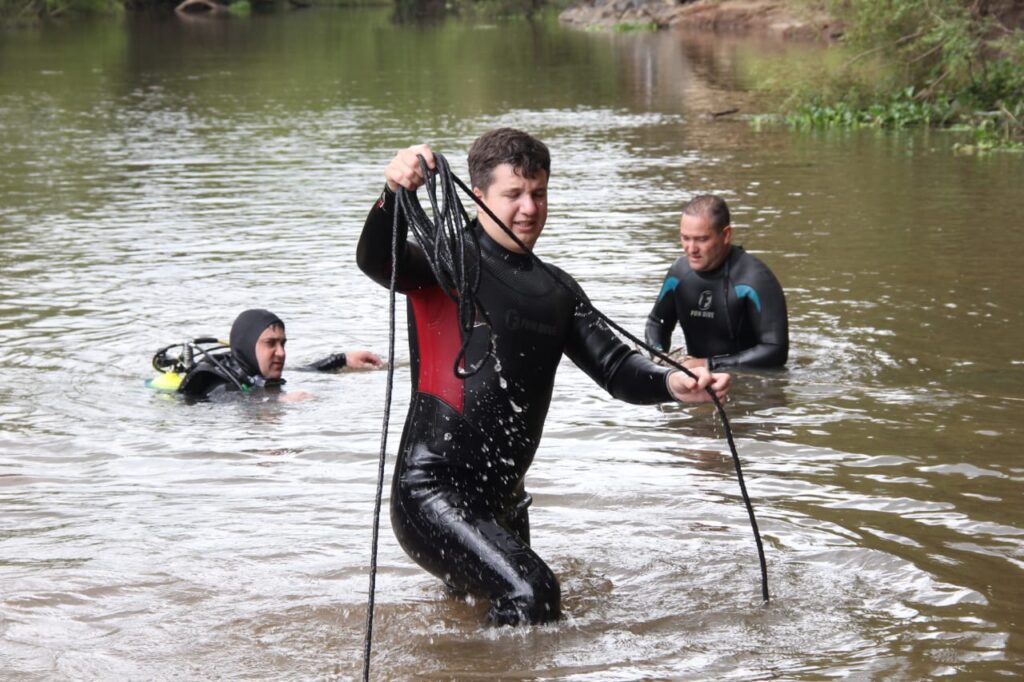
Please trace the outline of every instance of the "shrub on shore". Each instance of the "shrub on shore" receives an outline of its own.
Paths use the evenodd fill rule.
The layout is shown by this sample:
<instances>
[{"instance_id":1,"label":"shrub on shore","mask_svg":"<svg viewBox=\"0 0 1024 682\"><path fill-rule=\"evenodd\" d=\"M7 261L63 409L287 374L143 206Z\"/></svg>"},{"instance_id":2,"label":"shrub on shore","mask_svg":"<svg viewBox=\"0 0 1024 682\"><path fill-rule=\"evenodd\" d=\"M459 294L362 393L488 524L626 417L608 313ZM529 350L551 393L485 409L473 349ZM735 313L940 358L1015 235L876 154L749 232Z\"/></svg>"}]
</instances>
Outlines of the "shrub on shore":
<instances>
[{"instance_id":1,"label":"shrub on shore","mask_svg":"<svg viewBox=\"0 0 1024 682\"><path fill-rule=\"evenodd\" d=\"M795 127L844 127L873 126L897 128L922 125L965 126L974 132L976 148L1024 148L1024 31L1001 22L992 5L1001 4L1004 9L1024 11L1023 2L986 3L977 1L939 0L835 0L832 11L847 23L843 57L820 61L810 70L783 78L775 74L768 89L784 89L791 94L783 106L786 120Z\"/></svg>"}]
</instances>

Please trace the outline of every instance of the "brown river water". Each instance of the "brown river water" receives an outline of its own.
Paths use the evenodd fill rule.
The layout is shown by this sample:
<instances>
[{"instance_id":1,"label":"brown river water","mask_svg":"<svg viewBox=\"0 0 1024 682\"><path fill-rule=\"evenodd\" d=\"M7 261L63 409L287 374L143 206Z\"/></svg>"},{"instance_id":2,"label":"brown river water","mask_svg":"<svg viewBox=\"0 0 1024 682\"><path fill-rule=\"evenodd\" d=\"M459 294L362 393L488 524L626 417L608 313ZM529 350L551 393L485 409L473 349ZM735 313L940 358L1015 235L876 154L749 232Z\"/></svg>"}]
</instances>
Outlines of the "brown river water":
<instances>
[{"instance_id":1,"label":"brown river water","mask_svg":"<svg viewBox=\"0 0 1024 682\"><path fill-rule=\"evenodd\" d=\"M720 424L709 407L638 407L616 403L567 361L561 369L544 439L529 477L534 545L562 581L565 616L556 626L492 629L482 625L486 604L456 599L405 556L382 521L372 679L632 680L637 679L996 679L1024 674L1024 349L1023 345L1024 159L1019 155L957 156L955 132L801 134L749 125L758 102L747 91L751 61L781 58L774 47L673 35L567 31L553 21L399 26L379 8L307 11L215 21L139 18L6 33L0 39L0 334L5 359L0 395L0 677L13 680L351 679L360 677L374 495L386 373L287 374L289 387L315 393L314 401L186 405L143 387L157 347L203 334L224 335L239 309L267 306L286 319L292 365L341 349L388 347L387 294L354 268L355 240L395 149L429 140L465 178L465 152L475 135L499 124L527 128L552 148L551 214L538 253L576 275L598 307L638 334L677 249L676 223L682 201L700 191L721 192L732 204L737 241L771 265L787 290L793 350L786 372L739 374L728 406L765 544L773 601L761 604L756 552ZM408 399L409 364L401 315L388 471ZM710 122L703 114L735 106L741 114Z\"/></svg>"}]
</instances>

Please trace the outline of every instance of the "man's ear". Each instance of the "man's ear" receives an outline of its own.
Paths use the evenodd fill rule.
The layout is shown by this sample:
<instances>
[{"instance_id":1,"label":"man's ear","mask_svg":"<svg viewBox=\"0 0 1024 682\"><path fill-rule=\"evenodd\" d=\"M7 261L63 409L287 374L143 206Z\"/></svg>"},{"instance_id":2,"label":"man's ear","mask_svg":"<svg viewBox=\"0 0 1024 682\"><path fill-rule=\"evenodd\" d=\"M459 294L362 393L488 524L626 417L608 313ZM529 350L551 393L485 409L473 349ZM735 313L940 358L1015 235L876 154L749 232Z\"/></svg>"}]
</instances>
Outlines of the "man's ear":
<instances>
[{"instance_id":1,"label":"man's ear","mask_svg":"<svg viewBox=\"0 0 1024 682\"><path fill-rule=\"evenodd\" d=\"M722 235L723 233L724 243L727 245L731 245L732 230L731 225L728 225L723 228Z\"/></svg>"}]
</instances>

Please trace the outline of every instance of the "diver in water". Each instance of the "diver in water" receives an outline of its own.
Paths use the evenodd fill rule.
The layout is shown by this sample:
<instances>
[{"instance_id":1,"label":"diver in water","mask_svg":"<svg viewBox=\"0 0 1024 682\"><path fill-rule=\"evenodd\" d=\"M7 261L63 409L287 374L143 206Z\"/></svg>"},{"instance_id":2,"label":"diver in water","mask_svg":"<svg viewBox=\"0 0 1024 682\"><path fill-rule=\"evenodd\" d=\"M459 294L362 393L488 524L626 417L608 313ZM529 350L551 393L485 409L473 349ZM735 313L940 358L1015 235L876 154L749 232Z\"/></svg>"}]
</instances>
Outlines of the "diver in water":
<instances>
[{"instance_id":1,"label":"diver in water","mask_svg":"<svg viewBox=\"0 0 1024 682\"><path fill-rule=\"evenodd\" d=\"M391 487L391 522L398 541L411 558L457 592L466 592L490 599L489 622L497 625L553 622L560 617L560 584L551 569L531 547L525 478L540 441L558 367L564 353L614 397L632 403L709 400L705 387L724 397L731 378L698 368L696 382L680 371L658 366L623 344L597 316L579 285L563 271L557 272L574 290L565 290L486 214L482 213L468 227L480 244L480 279L475 294L490 323L472 328L462 370L493 347L493 357L467 377L454 372L463 339L456 304L438 283L420 245L407 239L408 224L398 221L397 286L407 296L413 391ZM468 159L473 192L531 249L546 224L550 155L544 143L521 131L506 128L487 132L473 143ZM387 186L366 219L357 250L357 265L380 285L389 286L397 187L413 191L425 183L417 155L433 168L434 156L426 144L399 151L385 171Z\"/></svg>"},{"instance_id":2,"label":"diver in water","mask_svg":"<svg viewBox=\"0 0 1024 682\"><path fill-rule=\"evenodd\" d=\"M283 320L266 309L250 309L241 313L233 323L227 348L214 338L203 338L161 349L154 357L154 367L165 374L150 384L155 388L171 390L192 399L203 399L234 391L247 393L261 391L286 395L282 391L287 339ZM383 367L382 359L368 351L359 350L346 353L335 353L302 368L315 371L334 371L343 368L370 369ZM299 400L311 397L307 392L287 394L287 400ZM179 347L183 350L178 357L168 357L167 351Z\"/></svg>"},{"instance_id":3,"label":"diver in water","mask_svg":"<svg viewBox=\"0 0 1024 682\"><path fill-rule=\"evenodd\" d=\"M665 352L669 352L672 333L677 323L681 326L685 339L688 357L683 363L685 367L705 366L709 369L740 367L770 368L783 366L787 359L789 346L787 309L783 290L773 273L762 261L733 245L729 210L724 200L714 195L700 195L688 202L684 208L680 223L680 239L684 253L669 269L656 302L648 318L645 333L648 344Z\"/></svg>"}]
</instances>

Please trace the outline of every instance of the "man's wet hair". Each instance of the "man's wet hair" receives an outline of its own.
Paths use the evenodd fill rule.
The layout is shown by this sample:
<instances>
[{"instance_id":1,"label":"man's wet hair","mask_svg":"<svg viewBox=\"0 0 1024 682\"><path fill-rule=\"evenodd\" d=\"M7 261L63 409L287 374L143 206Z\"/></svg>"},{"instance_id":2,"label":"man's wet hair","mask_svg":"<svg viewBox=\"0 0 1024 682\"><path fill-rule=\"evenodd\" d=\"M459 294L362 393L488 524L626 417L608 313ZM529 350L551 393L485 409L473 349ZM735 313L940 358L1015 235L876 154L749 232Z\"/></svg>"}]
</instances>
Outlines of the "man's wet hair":
<instances>
[{"instance_id":1,"label":"man's wet hair","mask_svg":"<svg viewBox=\"0 0 1024 682\"><path fill-rule=\"evenodd\" d=\"M550 152L543 142L522 131L511 128L498 128L490 131L478 137L471 147L468 156L471 185L485 192L494 181L494 169L501 164L508 163L520 177L532 179L537 177L542 170L550 177Z\"/></svg>"},{"instance_id":2,"label":"man's wet hair","mask_svg":"<svg viewBox=\"0 0 1024 682\"><path fill-rule=\"evenodd\" d=\"M729 209L724 199L714 195L707 194L694 197L683 207L683 215L701 218L710 218L713 229L720 233L730 224L731 220Z\"/></svg>"}]
</instances>

